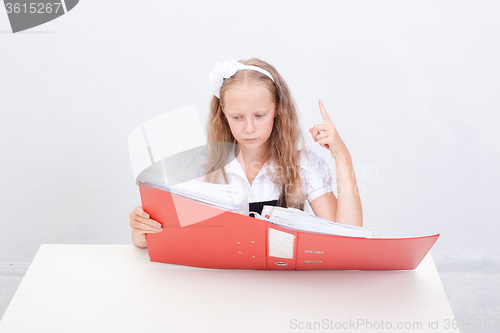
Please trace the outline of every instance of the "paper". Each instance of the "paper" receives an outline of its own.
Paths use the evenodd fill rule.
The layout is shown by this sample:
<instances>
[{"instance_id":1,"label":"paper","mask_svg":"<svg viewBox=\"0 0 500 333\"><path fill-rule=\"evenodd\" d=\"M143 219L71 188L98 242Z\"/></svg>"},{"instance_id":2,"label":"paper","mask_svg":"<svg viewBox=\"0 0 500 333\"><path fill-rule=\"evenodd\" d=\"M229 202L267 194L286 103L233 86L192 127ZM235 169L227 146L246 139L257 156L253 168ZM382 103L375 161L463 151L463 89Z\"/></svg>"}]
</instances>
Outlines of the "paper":
<instances>
[{"instance_id":1,"label":"paper","mask_svg":"<svg viewBox=\"0 0 500 333\"><path fill-rule=\"evenodd\" d=\"M365 237L369 238L374 236L374 231L370 229L336 223L316 216L311 215L295 208L287 208L271 206L263 206L262 215L272 223L288 229L312 232L319 234L344 236L347 237Z\"/></svg>"}]
</instances>

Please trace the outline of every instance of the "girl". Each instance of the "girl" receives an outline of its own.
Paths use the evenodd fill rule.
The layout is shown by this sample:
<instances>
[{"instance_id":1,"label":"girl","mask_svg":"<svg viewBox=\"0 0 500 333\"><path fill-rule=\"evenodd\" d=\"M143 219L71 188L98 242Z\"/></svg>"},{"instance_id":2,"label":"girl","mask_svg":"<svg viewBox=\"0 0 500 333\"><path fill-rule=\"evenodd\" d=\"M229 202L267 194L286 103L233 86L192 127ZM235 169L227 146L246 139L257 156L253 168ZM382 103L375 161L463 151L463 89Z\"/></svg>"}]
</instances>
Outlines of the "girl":
<instances>
[{"instance_id":1,"label":"girl","mask_svg":"<svg viewBox=\"0 0 500 333\"><path fill-rule=\"evenodd\" d=\"M228 152L211 150L211 170L207 170L205 181L219 183L225 180L231 183L239 183L247 188L251 211L261 212L263 204L304 209L305 200L308 200L315 215L322 218L339 223L356 226L362 226L362 208L350 153L330 119L321 100L318 105L325 124L316 124L309 130L314 141L329 151L335 162L338 200L332 190L330 170L325 161L314 152L302 149L304 142L299 125L297 109L287 86L283 79L273 66L259 59L254 58L247 61L227 61L223 64L217 64L210 74L210 85L215 95L212 99L208 125L208 142L234 142L238 149L236 158L224 167ZM160 223L151 219L139 204L129 215L133 243L139 247L147 247L145 233L153 233L162 231Z\"/></svg>"}]
</instances>

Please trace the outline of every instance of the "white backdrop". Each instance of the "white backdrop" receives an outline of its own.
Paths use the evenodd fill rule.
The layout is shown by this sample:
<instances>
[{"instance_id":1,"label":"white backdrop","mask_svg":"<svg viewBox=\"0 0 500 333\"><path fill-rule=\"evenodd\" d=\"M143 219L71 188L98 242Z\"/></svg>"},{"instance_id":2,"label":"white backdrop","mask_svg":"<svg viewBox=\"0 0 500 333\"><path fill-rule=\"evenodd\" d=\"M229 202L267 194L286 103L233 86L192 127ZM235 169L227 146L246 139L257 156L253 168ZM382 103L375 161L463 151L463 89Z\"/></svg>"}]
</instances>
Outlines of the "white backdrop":
<instances>
[{"instance_id":1,"label":"white backdrop","mask_svg":"<svg viewBox=\"0 0 500 333\"><path fill-rule=\"evenodd\" d=\"M443 253L462 251L500 251L497 239L499 230L500 90L499 2L491 1L303 1L293 0L238 2L234 1L112 1L82 0L71 12L51 22L22 33L11 34L6 12L0 7L0 180L1 229L0 236L0 262L30 262L41 243L131 243L128 214L140 200L129 163L127 138L132 129L148 119L175 108L195 104L205 125L211 96L207 90L208 74L216 61L259 57L273 64L287 81L299 106L304 135L310 148L321 152L333 168L334 161L325 150L311 140L307 129L322 120L316 103L321 98L353 157L362 197L366 227L374 228L380 236L415 236L442 233L433 251Z\"/></svg>"}]
</instances>

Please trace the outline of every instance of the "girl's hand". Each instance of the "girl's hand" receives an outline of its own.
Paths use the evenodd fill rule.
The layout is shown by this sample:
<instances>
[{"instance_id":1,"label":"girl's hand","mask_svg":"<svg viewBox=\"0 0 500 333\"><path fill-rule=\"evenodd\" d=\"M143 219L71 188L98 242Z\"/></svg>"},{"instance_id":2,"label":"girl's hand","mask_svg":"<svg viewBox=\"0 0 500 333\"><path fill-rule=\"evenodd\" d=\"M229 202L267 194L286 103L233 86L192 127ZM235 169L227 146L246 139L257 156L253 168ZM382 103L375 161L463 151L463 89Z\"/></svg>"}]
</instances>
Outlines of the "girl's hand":
<instances>
[{"instance_id":1,"label":"girl's hand","mask_svg":"<svg viewBox=\"0 0 500 333\"><path fill-rule=\"evenodd\" d=\"M322 101L320 99L319 104L320 112L321 112L324 124L317 124L312 127L309 130L312 135L313 140L319 143L323 147L329 150L333 158L343 155L348 155L349 153L347 148L330 119L325 109Z\"/></svg>"},{"instance_id":2,"label":"girl's hand","mask_svg":"<svg viewBox=\"0 0 500 333\"><path fill-rule=\"evenodd\" d=\"M162 231L161 224L156 221L149 218L149 214L143 211L142 206L138 204L134 209L129 215L130 219L130 225L132 228L132 240L135 245L139 247L143 248L147 247L145 233L156 233Z\"/></svg>"}]
</instances>

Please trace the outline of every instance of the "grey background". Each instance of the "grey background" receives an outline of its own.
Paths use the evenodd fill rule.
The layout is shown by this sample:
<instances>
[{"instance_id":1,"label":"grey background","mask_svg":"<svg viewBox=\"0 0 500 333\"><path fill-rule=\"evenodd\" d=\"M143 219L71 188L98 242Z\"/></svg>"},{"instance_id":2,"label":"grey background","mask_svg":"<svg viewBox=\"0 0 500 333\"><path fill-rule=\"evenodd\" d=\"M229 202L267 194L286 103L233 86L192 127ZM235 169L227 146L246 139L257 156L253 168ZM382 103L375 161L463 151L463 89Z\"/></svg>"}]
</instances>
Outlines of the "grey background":
<instances>
[{"instance_id":1,"label":"grey background","mask_svg":"<svg viewBox=\"0 0 500 333\"><path fill-rule=\"evenodd\" d=\"M2 216L0 239L0 300L5 308L17 285L2 281L19 280L41 243L131 243L128 214L140 201L129 163L127 135L141 123L164 112L195 103L205 125L211 96L206 89L210 69L218 61L259 57L275 65L289 85L300 109L304 136L309 147L316 150L334 167L332 157L310 139L307 129L322 120L317 104L320 97L353 157L361 190L366 227L374 228L379 236L417 236L442 233L432 251L457 318L500 318L499 302L492 295L498 294L499 260L499 169L500 45L498 41L500 3L492 1L422 1L409 3L397 1L255 1L251 3L222 1L189 1L183 2L86 0L64 16L23 33L11 34L6 12L0 8L0 157L0 201Z\"/></svg>"}]
</instances>

